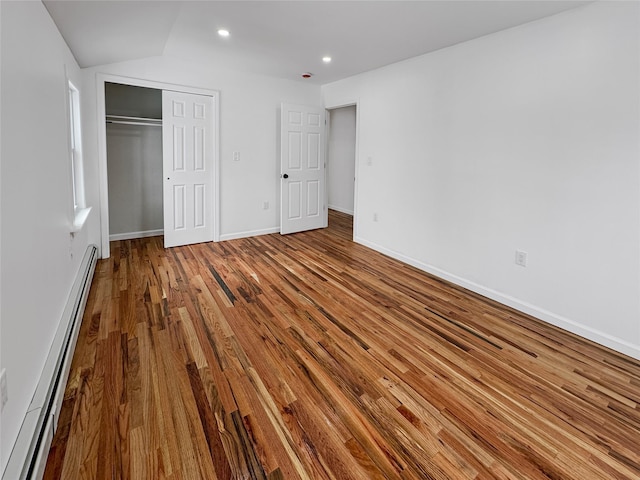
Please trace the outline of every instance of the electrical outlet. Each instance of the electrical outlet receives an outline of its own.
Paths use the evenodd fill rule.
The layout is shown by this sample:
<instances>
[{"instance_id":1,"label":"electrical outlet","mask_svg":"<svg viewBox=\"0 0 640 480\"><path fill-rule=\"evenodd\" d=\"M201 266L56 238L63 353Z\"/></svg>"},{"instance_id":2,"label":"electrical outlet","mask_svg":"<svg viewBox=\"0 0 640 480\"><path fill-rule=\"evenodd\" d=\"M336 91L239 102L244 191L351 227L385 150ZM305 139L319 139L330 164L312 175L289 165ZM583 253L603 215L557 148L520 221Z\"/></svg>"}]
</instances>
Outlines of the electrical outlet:
<instances>
[{"instance_id":1,"label":"electrical outlet","mask_svg":"<svg viewBox=\"0 0 640 480\"><path fill-rule=\"evenodd\" d=\"M240 161L240 152L233 152L233 161L236 162Z\"/></svg>"},{"instance_id":2,"label":"electrical outlet","mask_svg":"<svg viewBox=\"0 0 640 480\"><path fill-rule=\"evenodd\" d=\"M3 369L0 373L0 405L1 403L0 411L4 409L5 406L8 401L8 391L6 373L6 369Z\"/></svg>"},{"instance_id":3,"label":"electrical outlet","mask_svg":"<svg viewBox=\"0 0 640 480\"><path fill-rule=\"evenodd\" d=\"M375 213L373 215L373 220L374 222L378 222L378 215L379 214Z\"/></svg>"},{"instance_id":4,"label":"electrical outlet","mask_svg":"<svg viewBox=\"0 0 640 480\"><path fill-rule=\"evenodd\" d=\"M516 250L515 257L515 263L520 266L525 267L527 266L527 252Z\"/></svg>"},{"instance_id":5,"label":"electrical outlet","mask_svg":"<svg viewBox=\"0 0 640 480\"><path fill-rule=\"evenodd\" d=\"M264 210L268 210L269 208L269 203L268 201L264 201L263 204L263 208Z\"/></svg>"},{"instance_id":6,"label":"electrical outlet","mask_svg":"<svg viewBox=\"0 0 640 480\"><path fill-rule=\"evenodd\" d=\"M367 166L372 166L373 162L373 160L371 156L368 156L366 162Z\"/></svg>"}]
</instances>

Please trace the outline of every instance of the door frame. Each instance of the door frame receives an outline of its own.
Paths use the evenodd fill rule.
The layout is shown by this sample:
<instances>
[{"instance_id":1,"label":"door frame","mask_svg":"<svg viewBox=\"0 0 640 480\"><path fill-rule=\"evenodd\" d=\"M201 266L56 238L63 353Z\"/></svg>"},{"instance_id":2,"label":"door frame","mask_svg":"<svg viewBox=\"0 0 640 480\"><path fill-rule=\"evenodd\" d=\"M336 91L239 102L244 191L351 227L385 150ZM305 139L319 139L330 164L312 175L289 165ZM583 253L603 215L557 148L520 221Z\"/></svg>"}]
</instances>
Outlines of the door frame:
<instances>
[{"instance_id":1,"label":"door frame","mask_svg":"<svg viewBox=\"0 0 640 480\"><path fill-rule=\"evenodd\" d=\"M355 166L354 195L353 231L352 239L355 240L357 238L358 196L358 186L360 175L361 162L359 161L360 115L360 103L358 99L326 104L325 105L325 117L327 120L325 135L325 157L326 161L325 176L328 177L328 173L331 166L328 156L328 144L331 133L330 111L344 107L355 106L356 110L355 141L355 154L354 158ZM325 179L325 196L328 204L328 181Z\"/></svg>"},{"instance_id":2,"label":"door frame","mask_svg":"<svg viewBox=\"0 0 640 480\"><path fill-rule=\"evenodd\" d=\"M220 92L215 90L168 83L110 74L97 73L96 80L97 114L98 136L98 154L100 202L101 258L105 259L110 257L109 234L108 170L107 164L105 88L106 82L143 87L209 96L214 98L214 119L215 123L214 132L213 173L214 177L212 186L213 216L213 241L219 241L220 229L220 173L219 150L220 146L219 101Z\"/></svg>"}]
</instances>

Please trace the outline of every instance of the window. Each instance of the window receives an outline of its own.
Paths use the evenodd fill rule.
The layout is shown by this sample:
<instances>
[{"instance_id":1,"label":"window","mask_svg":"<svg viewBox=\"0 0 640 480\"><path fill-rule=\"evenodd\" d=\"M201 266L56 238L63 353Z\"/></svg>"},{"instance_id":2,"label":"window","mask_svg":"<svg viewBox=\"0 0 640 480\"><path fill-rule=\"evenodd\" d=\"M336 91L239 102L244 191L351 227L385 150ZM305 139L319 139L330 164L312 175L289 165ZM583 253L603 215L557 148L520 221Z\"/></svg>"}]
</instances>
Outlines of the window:
<instances>
[{"instance_id":1,"label":"window","mask_svg":"<svg viewBox=\"0 0 640 480\"><path fill-rule=\"evenodd\" d=\"M74 213L77 214L78 210L84 207L82 187L82 161L81 138L80 116L79 103L79 92L75 86L69 82L70 139L71 155L71 167Z\"/></svg>"},{"instance_id":2,"label":"window","mask_svg":"<svg viewBox=\"0 0 640 480\"><path fill-rule=\"evenodd\" d=\"M73 209L74 217L72 232L78 232L86 220L90 209L86 208L84 189L83 162L82 155L82 143L80 113L79 90L69 81L69 107L70 129L70 150L72 190Z\"/></svg>"}]
</instances>

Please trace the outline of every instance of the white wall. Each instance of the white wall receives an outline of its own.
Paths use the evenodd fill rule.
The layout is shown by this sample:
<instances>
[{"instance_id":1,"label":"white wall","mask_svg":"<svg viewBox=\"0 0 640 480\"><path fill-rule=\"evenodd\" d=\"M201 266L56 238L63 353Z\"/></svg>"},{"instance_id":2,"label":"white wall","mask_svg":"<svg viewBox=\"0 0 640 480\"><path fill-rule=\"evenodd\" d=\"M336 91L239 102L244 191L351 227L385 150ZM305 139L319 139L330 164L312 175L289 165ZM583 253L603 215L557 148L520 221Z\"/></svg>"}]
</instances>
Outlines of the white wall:
<instances>
[{"instance_id":1,"label":"white wall","mask_svg":"<svg viewBox=\"0 0 640 480\"><path fill-rule=\"evenodd\" d=\"M356 106L348 106L330 110L330 123L327 156L328 207L352 215L354 211L354 204L356 137Z\"/></svg>"},{"instance_id":2,"label":"white wall","mask_svg":"<svg viewBox=\"0 0 640 480\"><path fill-rule=\"evenodd\" d=\"M4 471L6 464L39 378L76 274L88 243L87 231L81 231L74 239L70 235L72 210L66 70L70 78L83 94L80 70L41 2L0 2L1 20L1 159L1 269L2 302L1 307L2 329L0 363L7 371L9 399L2 413L2 427L0 442L0 471Z\"/></svg>"},{"instance_id":3,"label":"white wall","mask_svg":"<svg viewBox=\"0 0 640 480\"><path fill-rule=\"evenodd\" d=\"M279 160L277 148L280 102L287 103L321 105L320 86L256 75L252 75L225 70L213 62L190 62L167 57L154 57L146 59L106 65L84 70L85 84L93 101L88 119L92 124L89 130L93 135L97 131L95 105L96 74L100 73L220 91L220 176L221 180L220 203L220 231L222 239L279 231ZM88 175L98 183L97 158L98 154L96 137L90 137L86 143L92 149L85 154L90 168ZM233 162L233 152L240 152L239 162ZM270 208L263 211L264 201L269 202Z\"/></svg>"},{"instance_id":4,"label":"white wall","mask_svg":"<svg viewBox=\"0 0 640 480\"><path fill-rule=\"evenodd\" d=\"M326 106L358 98L359 132L357 240L564 328L640 359L640 190L639 5L635 2L604 2L589 5L322 87ZM514 264L516 248L529 252L526 269Z\"/></svg>"}]
</instances>

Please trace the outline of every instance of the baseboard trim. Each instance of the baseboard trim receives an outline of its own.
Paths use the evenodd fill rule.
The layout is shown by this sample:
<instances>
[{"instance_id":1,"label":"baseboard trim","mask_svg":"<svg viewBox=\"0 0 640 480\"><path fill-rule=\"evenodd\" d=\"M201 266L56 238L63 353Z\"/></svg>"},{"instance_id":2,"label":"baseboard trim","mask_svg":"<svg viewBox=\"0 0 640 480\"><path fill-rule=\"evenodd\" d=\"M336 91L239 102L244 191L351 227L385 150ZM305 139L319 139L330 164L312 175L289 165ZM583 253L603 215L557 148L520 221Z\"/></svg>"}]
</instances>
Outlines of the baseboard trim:
<instances>
[{"instance_id":1,"label":"baseboard trim","mask_svg":"<svg viewBox=\"0 0 640 480\"><path fill-rule=\"evenodd\" d=\"M44 472L48 453L57 424L67 382L72 359L98 256L97 246L92 245L87 248L72 288L33 397L21 426L20 430L3 475L3 480L40 480Z\"/></svg>"},{"instance_id":2,"label":"baseboard trim","mask_svg":"<svg viewBox=\"0 0 640 480\"><path fill-rule=\"evenodd\" d=\"M328 205L328 207L330 210L334 210L339 212L353 216L354 215L354 211L352 210L344 209L344 208L332 205Z\"/></svg>"},{"instance_id":3,"label":"baseboard trim","mask_svg":"<svg viewBox=\"0 0 640 480\"><path fill-rule=\"evenodd\" d=\"M224 241L250 237L264 235L268 234L279 233L280 231L279 227L272 227L272 228L256 230L249 231L239 232L228 234L224 234L220 236L220 241Z\"/></svg>"},{"instance_id":4,"label":"baseboard trim","mask_svg":"<svg viewBox=\"0 0 640 480\"><path fill-rule=\"evenodd\" d=\"M577 322L521 300L486 287L433 266L394 251L359 237L355 237L355 242L373 249L390 257L403 262L435 276L522 312L545 322L594 342L598 344L634 358L640 360L640 347L595 329L583 325Z\"/></svg>"},{"instance_id":5,"label":"baseboard trim","mask_svg":"<svg viewBox=\"0 0 640 480\"><path fill-rule=\"evenodd\" d=\"M164 233L163 229L159 229L155 230L141 231L135 232L131 232L116 234L109 234L109 240L112 241L127 240L132 239L149 237L156 236L160 236Z\"/></svg>"}]
</instances>

